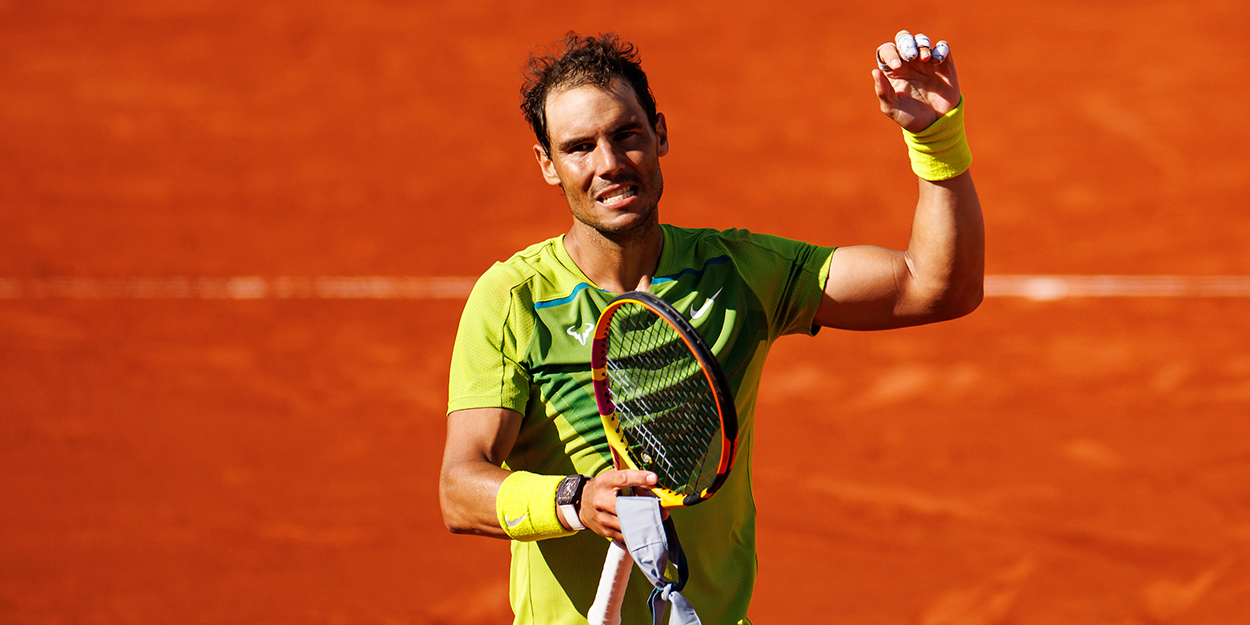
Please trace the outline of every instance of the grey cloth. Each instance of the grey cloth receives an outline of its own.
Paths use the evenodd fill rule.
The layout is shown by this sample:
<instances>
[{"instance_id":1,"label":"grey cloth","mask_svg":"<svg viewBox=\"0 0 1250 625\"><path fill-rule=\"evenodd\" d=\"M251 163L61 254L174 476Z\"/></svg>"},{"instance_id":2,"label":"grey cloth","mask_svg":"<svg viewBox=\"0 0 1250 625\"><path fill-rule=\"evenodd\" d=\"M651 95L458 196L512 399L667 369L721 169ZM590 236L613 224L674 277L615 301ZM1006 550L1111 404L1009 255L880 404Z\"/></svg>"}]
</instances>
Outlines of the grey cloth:
<instances>
[{"instance_id":1,"label":"grey cloth","mask_svg":"<svg viewBox=\"0 0 1250 625\"><path fill-rule=\"evenodd\" d=\"M660 625L665 610L671 601L672 609L668 625L701 625L701 621L689 601L679 593L684 587L687 575L685 559L671 521L663 521L659 500L648 496L618 496L617 501L617 513L627 548L638 567L655 588L649 599L653 625ZM671 582L663 575L671 561L677 567L679 579Z\"/></svg>"}]
</instances>

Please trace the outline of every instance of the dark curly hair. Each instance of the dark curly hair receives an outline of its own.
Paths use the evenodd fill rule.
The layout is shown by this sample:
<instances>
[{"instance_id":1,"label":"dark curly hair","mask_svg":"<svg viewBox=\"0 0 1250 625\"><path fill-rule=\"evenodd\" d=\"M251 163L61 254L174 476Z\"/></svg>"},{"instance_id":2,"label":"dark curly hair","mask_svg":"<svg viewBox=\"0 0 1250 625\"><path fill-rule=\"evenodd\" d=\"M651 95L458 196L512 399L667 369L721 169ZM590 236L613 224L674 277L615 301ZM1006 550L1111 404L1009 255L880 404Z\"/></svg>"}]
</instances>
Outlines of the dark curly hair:
<instances>
[{"instance_id":1,"label":"dark curly hair","mask_svg":"<svg viewBox=\"0 0 1250 625\"><path fill-rule=\"evenodd\" d=\"M545 153L550 154L551 143L548 133L545 105L549 95L559 90L589 85L607 89L615 78L622 78L632 87L653 129L658 119L655 99L650 89L635 46L611 33L598 36L580 36L571 30L561 41L565 48L557 58L547 54L534 56L529 59L524 83L521 89L521 109Z\"/></svg>"}]
</instances>

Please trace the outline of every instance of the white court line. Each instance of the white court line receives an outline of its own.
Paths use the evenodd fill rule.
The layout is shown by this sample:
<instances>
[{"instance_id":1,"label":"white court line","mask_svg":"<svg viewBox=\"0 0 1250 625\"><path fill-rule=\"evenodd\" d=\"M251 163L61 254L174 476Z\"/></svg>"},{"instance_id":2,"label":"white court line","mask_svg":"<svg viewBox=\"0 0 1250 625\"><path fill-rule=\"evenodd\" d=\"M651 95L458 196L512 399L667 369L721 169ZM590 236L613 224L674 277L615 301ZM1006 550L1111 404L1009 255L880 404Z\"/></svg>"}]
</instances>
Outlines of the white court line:
<instances>
[{"instance_id":1,"label":"white court line","mask_svg":"<svg viewBox=\"0 0 1250 625\"><path fill-rule=\"evenodd\" d=\"M477 279L465 277L404 277L358 276L285 277L237 276L224 278L140 277L101 278L63 277L23 280L0 277L0 299L73 299L92 300L115 299L338 299L360 300L367 299L465 299Z\"/></svg>"},{"instance_id":2,"label":"white court line","mask_svg":"<svg viewBox=\"0 0 1250 625\"><path fill-rule=\"evenodd\" d=\"M67 299L90 300L123 299L299 299L360 300L379 299L396 300L465 299L476 281L475 277L348 276L291 277L236 276L219 278L151 277L118 277L110 278L58 277L30 279L0 278L0 299ZM1061 300L1067 298L1151 297L1250 297L1250 276L1110 275L987 275L985 281L985 295L992 298L1015 297L1041 301Z\"/></svg>"},{"instance_id":3,"label":"white court line","mask_svg":"<svg viewBox=\"0 0 1250 625\"><path fill-rule=\"evenodd\" d=\"M1041 301L1057 300L1072 297L1250 297L1250 276L1116 275L987 275L985 281L985 293L987 297L1020 297Z\"/></svg>"}]
</instances>

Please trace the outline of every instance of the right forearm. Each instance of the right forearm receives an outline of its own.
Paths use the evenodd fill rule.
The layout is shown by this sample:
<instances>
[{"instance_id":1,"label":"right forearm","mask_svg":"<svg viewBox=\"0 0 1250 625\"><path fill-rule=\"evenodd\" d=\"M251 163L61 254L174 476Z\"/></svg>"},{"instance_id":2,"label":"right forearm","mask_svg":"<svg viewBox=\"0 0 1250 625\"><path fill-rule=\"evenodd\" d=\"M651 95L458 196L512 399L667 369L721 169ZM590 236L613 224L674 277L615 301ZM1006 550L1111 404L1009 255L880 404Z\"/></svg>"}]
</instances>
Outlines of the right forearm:
<instances>
[{"instance_id":1,"label":"right forearm","mask_svg":"<svg viewBox=\"0 0 1250 625\"><path fill-rule=\"evenodd\" d=\"M505 539L528 541L567 535L573 532L572 525L557 505L556 492L565 476L540 475L522 471L511 472L483 462L473 462L444 471L441 487L441 500L445 525L454 533L472 534Z\"/></svg>"},{"instance_id":2,"label":"right forearm","mask_svg":"<svg viewBox=\"0 0 1250 625\"><path fill-rule=\"evenodd\" d=\"M500 484L510 475L509 471L486 462L460 464L444 468L440 481L440 500L444 522L449 531L459 534L473 534L505 539L509 538L498 522L495 504Z\"/></svg>"},{"instance_id":3,"label":"right forearm","mask_svg":"<svg viewBox=\"0 0 1250 625\"><path fill-rule=\"evenodd\" d=\"M440 477L440 502L445 524L451 532L507 538L498 521L495 507L500 485L511 473L502 467L504 460L515 442L522 417L517 412L501 408L487 408L457 411L449 415L447 439Z\"/></svg>"},{"instance_id":4,"label":"right forearm","mask_svg":"<svg viewBox=\"0 0 1250 625\"><path fill-rule=\"evenodd\" d=\"M449 415L447 441L440 478L440 503L445 525L451 532L521 540L533 540L569 534L573 526L556 505L557 484L567 476L538 475L526 472L512 472L501 467L515 442L521 421L520 413L504 409L474 409L455 412ZM594 532L613 538L620 538L615 512L615 494L621 488L654 486L658 481L654 473L634 470L618 471L608 470L586 483L578 512L581 523Z\"/></svg>"}]
</instances>

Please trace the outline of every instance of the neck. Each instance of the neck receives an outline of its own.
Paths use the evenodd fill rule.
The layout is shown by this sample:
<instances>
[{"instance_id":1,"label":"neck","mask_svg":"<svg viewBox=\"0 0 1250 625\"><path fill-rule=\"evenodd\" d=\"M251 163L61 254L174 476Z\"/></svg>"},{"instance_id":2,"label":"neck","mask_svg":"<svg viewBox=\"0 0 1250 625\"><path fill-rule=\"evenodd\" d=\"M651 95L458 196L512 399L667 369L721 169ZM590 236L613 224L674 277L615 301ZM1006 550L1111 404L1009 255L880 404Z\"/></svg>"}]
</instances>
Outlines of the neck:
<instances>
[{"instance_id":1,"label":"neck","mask_svg":"<svg viewBox=\"0 0 1250 625\"><path fill-rule=\"evenodd\" d=\"M653 220L625 234L603 233L576 220L564 240L565 247L573 261L596 286L614 293L648 289L653 275L657 267L663 244L663 232L657 221Z\"/></svg>"}]
</instances>

